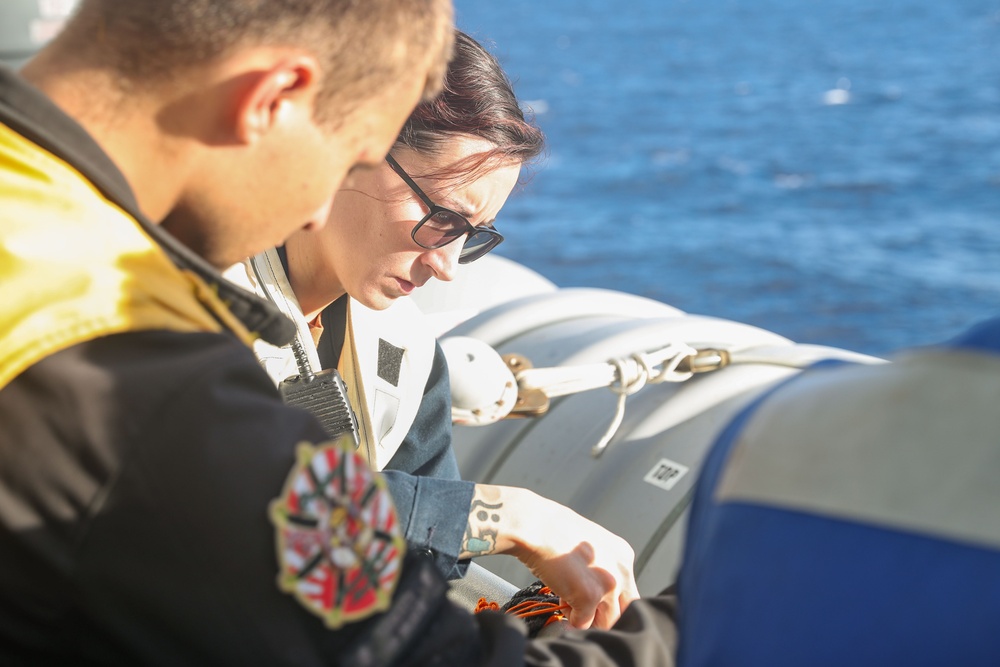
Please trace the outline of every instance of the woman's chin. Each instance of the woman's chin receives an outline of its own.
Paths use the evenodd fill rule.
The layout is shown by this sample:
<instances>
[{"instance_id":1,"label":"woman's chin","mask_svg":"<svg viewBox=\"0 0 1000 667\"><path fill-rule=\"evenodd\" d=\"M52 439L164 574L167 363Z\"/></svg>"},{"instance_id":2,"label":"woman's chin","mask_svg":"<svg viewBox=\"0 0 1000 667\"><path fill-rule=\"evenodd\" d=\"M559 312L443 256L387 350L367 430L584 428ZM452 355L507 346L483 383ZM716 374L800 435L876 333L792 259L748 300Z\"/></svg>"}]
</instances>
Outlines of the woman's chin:
<instances>
[{"instance_id":1,"label":"woman's chin","mask_svg":"<svg viewBox=\"0 0 1000 667\"><path fill-rule=\"evenodd\" d=\"M392 295L381 292L367 293L357 296L352 295L353 298L367 308L373 310L384 310L390 307L401 295Z\"/></svg>"}]
</instances>

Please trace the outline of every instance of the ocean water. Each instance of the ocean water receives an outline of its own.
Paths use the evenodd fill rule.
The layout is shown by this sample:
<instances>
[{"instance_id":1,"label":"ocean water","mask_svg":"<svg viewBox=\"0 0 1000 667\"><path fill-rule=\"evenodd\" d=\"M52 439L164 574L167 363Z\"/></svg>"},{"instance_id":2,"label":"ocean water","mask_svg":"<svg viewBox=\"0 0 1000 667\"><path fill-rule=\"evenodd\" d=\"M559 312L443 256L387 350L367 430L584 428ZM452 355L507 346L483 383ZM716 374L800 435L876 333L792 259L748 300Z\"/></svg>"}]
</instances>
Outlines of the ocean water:
<instances>
[{"instance_id":1,"label":"ocean water","mask_svg":"<svg viewBox=\"0 0 1000 667\"><path fill-rule=\"evenodd\" d=\"M688 311L747 322L802 342L826 344L875 354L948 339L976 321L1000 314L1000 2L994 0L589 0L456 0L457 23L496 53L548 137L548 150L497 220L508 241L498 250L564 286L598 286L649 296Z\"/></svg>"}]
</instances>

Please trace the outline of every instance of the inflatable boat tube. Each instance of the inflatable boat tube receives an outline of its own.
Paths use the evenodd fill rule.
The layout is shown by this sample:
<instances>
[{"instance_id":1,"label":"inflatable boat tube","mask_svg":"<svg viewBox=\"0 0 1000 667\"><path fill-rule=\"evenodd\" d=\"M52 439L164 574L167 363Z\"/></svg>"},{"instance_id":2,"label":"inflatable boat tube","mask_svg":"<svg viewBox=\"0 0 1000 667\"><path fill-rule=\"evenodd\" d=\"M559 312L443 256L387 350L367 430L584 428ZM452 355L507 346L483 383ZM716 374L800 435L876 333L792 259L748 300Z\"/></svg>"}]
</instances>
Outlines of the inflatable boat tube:
<instances>
[{"instance_id":1,"label":"inflatable boat tube","mask_svg":"<svg viewBox=\"0 0 1000 667\"><path fill-rule=\"evenodd\" d=\"M627 357L675 343L726 350L733 360L729 365L678 383L649 384L626 399L623 419L603 455L595 459L590 451L614 419L619 397L605 387L553 398L542 417L506 420L486 426L455 426L454 445L463 477L479 482L525 487L565 505L627 539L636 552L636 576L641 594L654 594L673 582L679 562L687 507L703 456L722 427L759 392L816 361L833 358L873 364L881 360L836 348L796 344L781 336L750 325L701 315L690 315L663 303L621 292L584 288L538 289L545 279L527 280L524 267L488 256L475 264L476 274L460 274L454 283L426 285L415 298L419 306L440 322L452 322L452 327L438 332L442 337L459 335L479 338L502 354L515 353L526 357L535 368L569 367ZM520 589L534 580L532 574L514 558L493 556L476 561ZM476 291L470 281L492 285L492 298L483 308L476 308ZM497 285L510 288L506 300L497 299ZM520 283L531 287L527 294L516 293Z\"/></svg>"}]
</instances>

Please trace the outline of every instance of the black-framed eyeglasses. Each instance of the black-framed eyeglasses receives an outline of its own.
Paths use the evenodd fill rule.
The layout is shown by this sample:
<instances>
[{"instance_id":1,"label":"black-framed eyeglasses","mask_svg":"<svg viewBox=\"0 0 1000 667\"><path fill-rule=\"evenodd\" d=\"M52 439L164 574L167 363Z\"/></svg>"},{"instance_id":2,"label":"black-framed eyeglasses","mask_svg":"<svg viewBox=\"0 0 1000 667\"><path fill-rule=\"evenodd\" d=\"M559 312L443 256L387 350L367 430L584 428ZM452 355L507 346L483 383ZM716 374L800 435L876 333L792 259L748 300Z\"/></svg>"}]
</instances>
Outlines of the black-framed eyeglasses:
<instances>
[{"instance_id":1,"label":"black-framed eyeglasses","mask_svg":"<svg viewBox=\"0 0 1000 667\"><path fill-rule=\"evenodd\" d=\"M386 161L393 170L408 186L427 207L429 211L412 230L411 237L416 244L425 249L435 249L443 247L461 237L467 235L458 260L459 264L468 264L487 254L505 239L493 226L474 226L462 215L453 210L434 204L391 155L386 155Z\"/></svg>"}]
</instances>

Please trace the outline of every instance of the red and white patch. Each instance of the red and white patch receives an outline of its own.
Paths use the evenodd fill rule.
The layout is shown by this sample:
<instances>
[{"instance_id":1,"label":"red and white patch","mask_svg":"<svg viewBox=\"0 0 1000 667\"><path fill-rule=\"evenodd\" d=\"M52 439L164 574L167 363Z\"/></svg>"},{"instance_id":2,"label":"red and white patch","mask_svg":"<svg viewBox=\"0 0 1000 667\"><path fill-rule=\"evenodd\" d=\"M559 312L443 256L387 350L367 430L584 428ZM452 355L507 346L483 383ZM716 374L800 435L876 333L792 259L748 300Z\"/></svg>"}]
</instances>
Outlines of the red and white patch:
<instances>
[{"instance_id":1,"label":"red and white patch","mask_svg":"<svg viewBox=\"0 0 1000 667\"><path fill-rule=\"evenodd\" d=\"M388 608L400 575L405 547L395 509L383 478L359 456L349 438L342 438L336 442L318 447L303 443L299 445L296 465L288 477L282 496L271 503L270 516L276 528L278 560L280 565L279 588L292 595L309 611L321 617L328 627L335 629L346 623L366 618Z\"/></svg>"}]
</instances>

